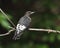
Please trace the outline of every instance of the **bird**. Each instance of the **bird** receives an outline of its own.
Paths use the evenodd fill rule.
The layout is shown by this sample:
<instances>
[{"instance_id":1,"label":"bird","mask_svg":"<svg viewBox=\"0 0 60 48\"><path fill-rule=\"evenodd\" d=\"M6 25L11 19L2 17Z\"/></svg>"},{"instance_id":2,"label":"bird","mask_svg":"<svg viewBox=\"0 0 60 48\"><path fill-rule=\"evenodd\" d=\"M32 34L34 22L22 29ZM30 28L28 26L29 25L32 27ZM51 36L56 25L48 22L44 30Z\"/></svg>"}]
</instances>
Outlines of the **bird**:
<instances>
[{"instance_id":1,"label":"bird","mask_svg":"<svg viewBox=\"0 0 60 48\"><path fill-rule=\"evenodd\" d=\"M27 11L24 16L20 18L16 27L16 30L14 34L13 39L16 40L20 39L21 35L22 35L24 30L28 28L31 22L31 20L30 15L36 12L28 11Z\"/></svg>"}]
</instances>

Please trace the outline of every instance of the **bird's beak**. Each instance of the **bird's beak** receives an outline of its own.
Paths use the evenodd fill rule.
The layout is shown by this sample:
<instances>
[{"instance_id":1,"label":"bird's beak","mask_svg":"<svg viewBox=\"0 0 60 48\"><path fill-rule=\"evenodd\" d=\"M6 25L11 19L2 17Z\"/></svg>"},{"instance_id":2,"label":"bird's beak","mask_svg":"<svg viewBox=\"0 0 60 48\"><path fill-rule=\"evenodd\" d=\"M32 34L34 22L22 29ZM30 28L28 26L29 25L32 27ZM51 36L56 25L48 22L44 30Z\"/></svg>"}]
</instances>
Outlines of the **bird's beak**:
<instances>
[{"instance_id":1,"label":"bird's beak","mask_svg":"<svg viewBox=\"0 0 60 48\"><path fill-rule=\"evenodd\" d=\"M31 12L31 14L35 13L36 12Z\"/></svg>"}]
</instances>

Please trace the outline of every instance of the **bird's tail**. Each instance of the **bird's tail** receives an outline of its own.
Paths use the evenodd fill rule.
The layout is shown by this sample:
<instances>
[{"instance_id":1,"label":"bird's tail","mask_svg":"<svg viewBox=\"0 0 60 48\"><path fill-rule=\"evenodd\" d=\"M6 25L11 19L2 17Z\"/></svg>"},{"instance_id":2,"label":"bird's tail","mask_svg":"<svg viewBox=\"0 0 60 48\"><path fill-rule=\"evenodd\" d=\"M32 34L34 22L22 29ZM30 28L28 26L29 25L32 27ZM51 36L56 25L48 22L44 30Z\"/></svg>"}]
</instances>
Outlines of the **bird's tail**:
<instances>
[{"instance_id":1,"label":"bird's tail","mask_svg":"<svg viewBox=\"0 0 60 48\"><path fill-rule=\"evenodd\" d=\"M17 40L20 39L20 38L23 33L24 32L19 32L19 33L18 35L16 31L13 37L13 40Z\"/></svg>"}]
</instances>

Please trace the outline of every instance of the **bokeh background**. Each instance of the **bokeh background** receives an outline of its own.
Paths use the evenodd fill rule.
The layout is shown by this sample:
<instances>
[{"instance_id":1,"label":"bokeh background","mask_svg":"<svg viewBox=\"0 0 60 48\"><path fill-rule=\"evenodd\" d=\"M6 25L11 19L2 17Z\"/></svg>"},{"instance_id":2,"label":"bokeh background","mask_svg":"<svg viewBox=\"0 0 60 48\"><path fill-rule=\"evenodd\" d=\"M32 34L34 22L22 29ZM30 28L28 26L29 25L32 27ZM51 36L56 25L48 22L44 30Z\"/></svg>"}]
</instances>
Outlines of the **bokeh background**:
<instances>
[{"instance_id":1,"label":"bokeh background","mask_svg":"<svg viewBox=\"0 0 60 48\"><path fill-rule=\"evenodd\" d=\"M32 15L31 14L32 21L30 27L37 28L52 29L56 30L60 30L60 0L0 0L0 7L8 16L13 22L16 26L18 22L18 21L20 18L21 17L25 14L25 12L29 10L32 11L37 12L35 13ZM22 35L20 40L13 40L12 38L14 34L14 32L10 33L9 35L0 37L0 48L60 48L60 34L58 33L51 33L45 32L39 31L41 32L35 31L33 31L25 30L23 35ZM0 34L1 34L5 33L11 29L7 26L12 26L13 27L11 24L4 15L0 12Z\"/></svg>"}]
</instances>

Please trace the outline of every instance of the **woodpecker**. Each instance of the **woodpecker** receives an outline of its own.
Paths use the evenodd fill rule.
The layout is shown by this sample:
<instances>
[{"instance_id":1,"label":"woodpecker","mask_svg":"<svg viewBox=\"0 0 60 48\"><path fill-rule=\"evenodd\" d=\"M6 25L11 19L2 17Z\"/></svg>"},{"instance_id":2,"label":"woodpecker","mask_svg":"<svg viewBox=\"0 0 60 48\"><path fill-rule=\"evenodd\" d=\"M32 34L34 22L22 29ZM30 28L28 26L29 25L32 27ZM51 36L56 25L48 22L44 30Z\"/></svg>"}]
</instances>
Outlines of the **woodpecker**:
<instances>
[{"instance_id":1,"label":"woodpecker","mask_svg":"<svg viewBox=\"0 0 60 48\"><path fill-rule=\"evenodd\" d=\"M35 12L27 11L23 17L22 16L18 22L18 24L17 24L15 33L13 37L14 40L20 39L21 34L22 35L24 30L29 27L31 20L30 15L34 13Z\"/></svg>"}]
</instances>

